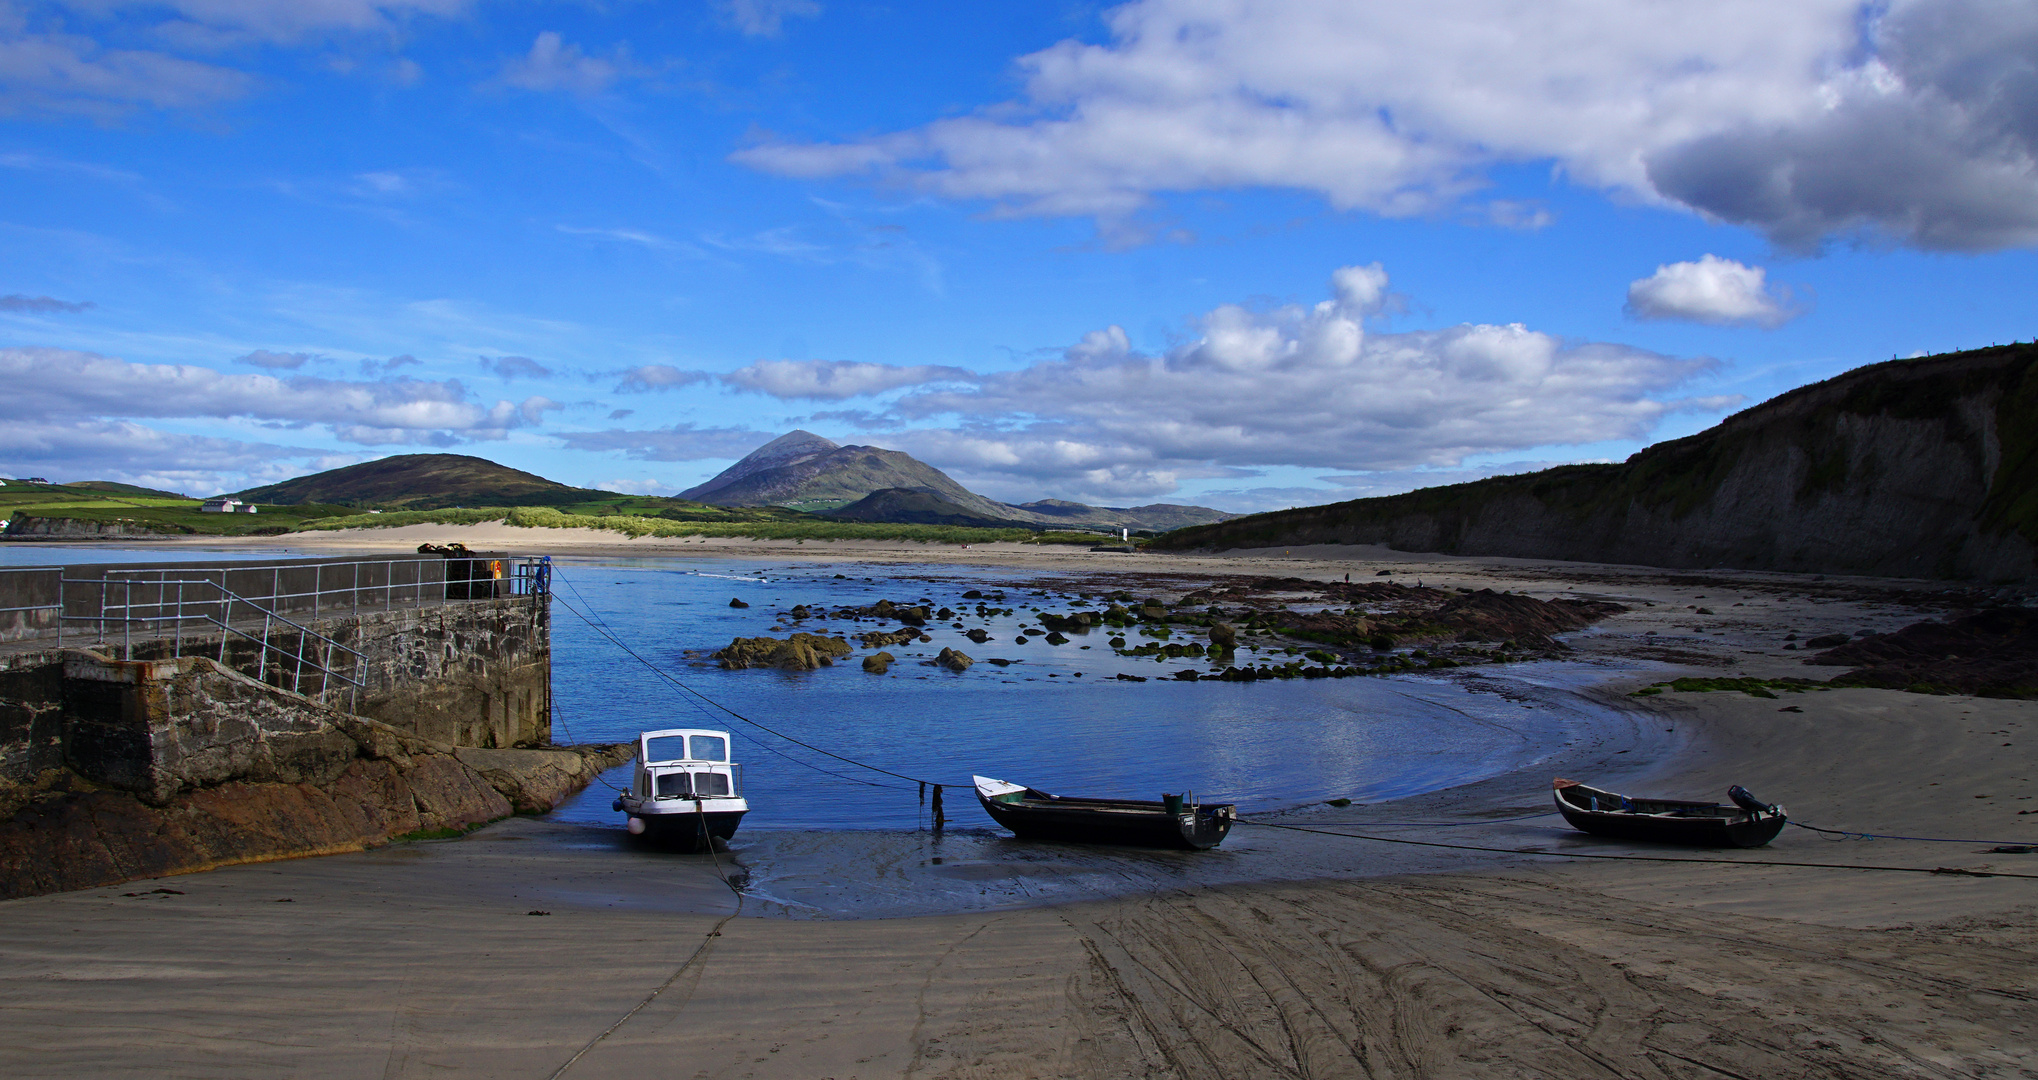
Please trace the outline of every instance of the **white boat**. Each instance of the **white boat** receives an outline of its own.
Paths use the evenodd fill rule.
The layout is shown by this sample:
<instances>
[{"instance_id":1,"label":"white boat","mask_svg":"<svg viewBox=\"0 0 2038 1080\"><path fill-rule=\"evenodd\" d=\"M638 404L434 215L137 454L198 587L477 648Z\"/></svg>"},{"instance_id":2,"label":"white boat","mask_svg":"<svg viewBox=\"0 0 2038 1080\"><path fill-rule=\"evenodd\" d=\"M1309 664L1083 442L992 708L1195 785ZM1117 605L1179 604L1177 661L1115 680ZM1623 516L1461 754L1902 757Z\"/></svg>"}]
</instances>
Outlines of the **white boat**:
<instances>
[{"instance_id":1,"label":"white boat","mask_svg":"<svg viewBox=\"0 0 2038 1080\"><path fill-rule=\"evenodd\" d=\"M628 814L628 832L685 851L707 851L713 841L728 841L749 809L741 791L740 766L730 760L730 733L723 731L700 729L667 729L645 732L639 735L633 784L629 793L614 800L613 809Z\"/></svg>"}]
</instances>

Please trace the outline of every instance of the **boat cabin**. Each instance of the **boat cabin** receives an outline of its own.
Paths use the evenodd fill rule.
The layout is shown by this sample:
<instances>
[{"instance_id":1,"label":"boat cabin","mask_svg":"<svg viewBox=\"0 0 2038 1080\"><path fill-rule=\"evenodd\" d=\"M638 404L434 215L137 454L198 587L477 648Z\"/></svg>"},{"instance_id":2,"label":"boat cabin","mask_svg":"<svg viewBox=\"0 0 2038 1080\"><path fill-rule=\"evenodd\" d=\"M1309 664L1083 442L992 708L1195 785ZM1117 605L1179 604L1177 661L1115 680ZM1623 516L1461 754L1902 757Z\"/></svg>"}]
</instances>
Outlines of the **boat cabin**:
<instances>
[{"instance_id":1,"label":"boat cabin","mask_svg":"<svg viewBox=\"0 0 2038 1080\"><path fill-rule=\"evenodd\" d=\"M730 760L730 735L725 731L698 729L668 729L641 733L632 794L639 799L727 799L741 796L740 766Z\"/></svg>"}]
</instances>

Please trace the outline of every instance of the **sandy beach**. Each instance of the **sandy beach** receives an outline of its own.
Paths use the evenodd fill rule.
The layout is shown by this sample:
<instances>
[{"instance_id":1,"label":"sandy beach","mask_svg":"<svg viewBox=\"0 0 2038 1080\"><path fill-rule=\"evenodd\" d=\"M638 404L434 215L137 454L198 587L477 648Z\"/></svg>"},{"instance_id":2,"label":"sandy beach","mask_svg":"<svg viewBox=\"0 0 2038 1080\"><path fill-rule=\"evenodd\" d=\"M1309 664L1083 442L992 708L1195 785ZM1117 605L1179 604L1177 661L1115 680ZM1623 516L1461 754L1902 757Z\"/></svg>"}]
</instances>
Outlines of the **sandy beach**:
<instances>
[{"instance_id":1,"label":"sandy beach","mask_svg":"<svg viewBox=\"0 0 2038 1080\"><path fill-rule=\"evenodd\" d=\"M300 534L235 547L391 551L456 540L483 551L997 566L1027 574L1344 576L1391 570L1397 581L1612 599L1630 610L1569 639L1577 659L1608 671L1590 691L1651 733L1647 752L1562 760L1607 787L1706 799L1739 782L1828 829L1976 841L1830 839L1796 828L1757 852L1677 851L1595 840L1530 815L1548 807L1548 772L1526 771L1388 804L1298 809L1274 822L1505 851L1423 848L1239 826L1245 846L1281 852L1278 878L1212 886L1156 868L1115 898L876 919L770 917L741 895L741 859L662 856L621 847L616 834L533 819L509 819L457 841L402 844L366 853L248 866L0 904L0 1073L10 1076L293 1077L1191 1077L2038 1077L2038 853L1989 851L2003 842L2038 843L2038 703L1859 689L1819 690L1767 699L1734 692L1627 694L1681 674L1828 678L1840 669L1806 666L1789 637L1895 629L1931 616L1958 587L1937 583L1422 556L1357 546L1158 557L1051 547L654 540L487 525ZM955 881L1046 872L979 843L951 860L931 837L898 835L886 855ZM1384 827L1380 822L1491 820L1445 831ZM1580 853L1690 861L1574 859Z\"/></svg>"}]
</instances>

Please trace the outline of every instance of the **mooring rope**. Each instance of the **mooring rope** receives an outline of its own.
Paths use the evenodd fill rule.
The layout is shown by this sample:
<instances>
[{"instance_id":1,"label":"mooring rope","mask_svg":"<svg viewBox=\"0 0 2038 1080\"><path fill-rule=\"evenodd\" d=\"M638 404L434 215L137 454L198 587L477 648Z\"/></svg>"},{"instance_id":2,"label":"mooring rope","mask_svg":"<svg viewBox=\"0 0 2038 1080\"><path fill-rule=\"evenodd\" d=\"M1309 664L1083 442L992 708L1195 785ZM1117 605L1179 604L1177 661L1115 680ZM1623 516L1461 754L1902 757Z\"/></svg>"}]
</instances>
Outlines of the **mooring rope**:
<instances>
[{"instance_id":1,"label":"mooring rope","mask_svg":"<svg viewBox=\"0 0 2038 1080\"><path fill-rule=\"evenodd\" d=\"M1926 837L1874 833L1824 828L1790 820L1790 825L1824 835L1825 839L1843 841L1849 839L1886 839L1941 843L1984 844L2009 847L2038 847L2038 843L2030 841L2016 841Z\"/></svg>"},{"instance_id":2,"label":"mooring rope","mask_svg":"<svg viewBox=\"0 0 2038 1080\"><path fill-rule=\"evenodd\" d=\"M1781 860L1711 859L1600 853L1553 851L1538 849L1510 848L1383 837L1260 821L1239 817L1238 822L1260 827L1382 843L1471 851L1581 859L1722 865L1768 866L1862 870L1960 876L2020 878L2038 880L2038 874L2032 874L1990 870L1984 871L1942 867L1934 868L1876 866L1861 864L1840 864Z\"/></svg>"},{"instance_id":3,"label":"mooring rope","mask_svg":"<svg viewBox=\"0 0 2038 1080\"><path fill-rule=\"evenodd\" d=\"M927 784L940 788L947 785L906 774L841 755L792 736L751 718L703 694L629 646L604 625L564 600L555 592L552 596L591 629L667 683L695 699L742 722L809 750L854 766L916 784ZM878 787L891 787L883 784L841 777L852 782Z\"/></svg>"}]
</instances>

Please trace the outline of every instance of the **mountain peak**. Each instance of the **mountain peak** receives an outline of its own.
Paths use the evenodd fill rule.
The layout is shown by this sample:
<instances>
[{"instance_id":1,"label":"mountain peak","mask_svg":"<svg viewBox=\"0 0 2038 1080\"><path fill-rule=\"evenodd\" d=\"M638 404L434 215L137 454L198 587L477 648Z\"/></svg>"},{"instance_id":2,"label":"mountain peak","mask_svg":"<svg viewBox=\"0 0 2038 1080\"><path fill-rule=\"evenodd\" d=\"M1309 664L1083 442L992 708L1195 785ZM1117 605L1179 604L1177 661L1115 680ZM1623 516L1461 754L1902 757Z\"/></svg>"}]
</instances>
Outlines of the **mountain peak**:
<instances>
[{"instance_id":1,"label":"mountain peak","mask_svg":"<svg viewBox=\"0 0 2038 1080\"><path fill-rule=\"evenodd\" d=\"M680 498L699 500L761 473L797 465L840 449L840 445L829 439L801 429L795 429L762 445L710 480L681 493Z\"/></svg>"}]
</instances>

